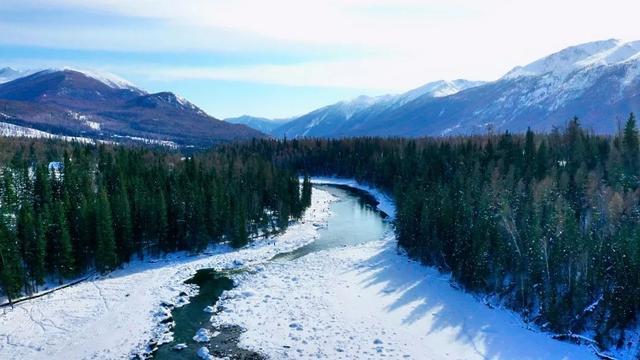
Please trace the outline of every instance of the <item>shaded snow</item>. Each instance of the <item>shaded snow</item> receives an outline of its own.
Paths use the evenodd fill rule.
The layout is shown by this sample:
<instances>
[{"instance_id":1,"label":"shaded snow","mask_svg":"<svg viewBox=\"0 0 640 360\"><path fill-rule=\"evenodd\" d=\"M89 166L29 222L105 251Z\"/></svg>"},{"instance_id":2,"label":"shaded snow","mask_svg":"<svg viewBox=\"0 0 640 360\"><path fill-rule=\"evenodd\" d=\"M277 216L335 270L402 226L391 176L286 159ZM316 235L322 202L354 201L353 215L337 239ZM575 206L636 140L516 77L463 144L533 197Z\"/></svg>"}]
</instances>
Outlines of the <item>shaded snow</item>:
<instances>
[{"instance_id":1,"label":"shaded snow","mask_svg":"<svg viewBox=\"0 0 640 360\"><path fill-rule=\"evenodd\" d=\"M247 266L263 263L278 253L291 251L316 239L318 228L315 224L324 224L329 214L328 206L334 197L324 191L314 191L313 203L300 222L290 226L286 232L274 238L257 240L249 246L236 251L224 246L216 246L202 255L172 254L163 259L148 261L136 261L127 267L39 298L18 304L13 308L3 308L0 318L0 359L119 359L128 358L131 353L142 353L148 350L147 345L150 340L165 342L171 339L168 327L160 322L169 316L169 310L161 304L183 305L188 301L188 297L197 291L195 287L183 282L193 276L199 268L230 268L237 259ZM181 291L188 295L180 296Z\"/></svg>"},{"instance_id":2,"label":"shaded snow","mask_svg":"<svg viewBox=\"0 0 640 360\"><path fill-rule=\"evenodd\" d=\"M390 237L381 241L350 247L314 253L290 262L270 264L256 275L242 275L237 277L239 287L230 291L231 296L222 298L220 304L226 310L212 318L214 324L237 324L248 330L241 336L240 346L265 353L272 358L354 358L467 359L589 359L595 357L588 348L558 341L546 334L528 330L517 314L501 309L492 309L484 305L471 295L462 292L450 286L450 277L412 261L397 252L395 240ZM247 289L252 289L257 295L249 298L232 296Z\"/></svg>"},{"instance_id":3,"label":"shaded snow","mask_svg":"<svg viewBox=\"0 0 640 360\"><path fill-rule=\"evenodd\" d=\"M314 177L310 180L314 184L325 184L344 185L369 192L370 194L374 196L379 203L377 207L383 212L388 215L390 220L395 219L395 212L396 210L394 202L389 195L367 184L359 182L353 179L349 179L334 177Z\"/></svg>"},{"instance_id":4,"label":"shaded snow","mask_svg":"<svg viewBox=\"0 0 640 360\"><path fill-rule=\"evenodd\" d=\"M553 340L549 335L527 329L517 314L501 309L491 309L474 297L452 287L450 277L408 259L398 251L393 233L384 239L364 244L318 252L288 262L266 262L275 254L292 250L313 241L330 214L329 205L333 198L325 191L314 189L312 206L301 220L275 239L264 239L238 251L219 246L202 255L174 254L158 261L136 262L126 268L3 311L0 321L0 358L16 359L83 358L118 359L144 351L148 340L167 341L172 337L159 322L170 315L164 303L179 306L188 301L188 295L197 291L193 285L184 284L198 269L242 266L254 271L240 273L234 279L238 286L222 295L219 301L223 311L211 318L217 324L228 323L237 324L247 329L241 336L241 346L261 352L276 359L316 357L334 359L372 358L455 359L584 359L595 358L589 348ZM316 177L312 182L350 185L371 192L380 202L380 209L393 217L396 211L393 202L383 193L352 180ZM200 348L197 354L204 359L212 358L205 348Z\"/></svg>"},{"instance_id":5,"label":"shaded snow","mask_svg":"<svg viewBox=\"0 0 640 360\"><path fill-rule=\"evenodd\" d=\"M552 74L559 78L564 78L575 71L589 67L602 66L609 66L623 63L637 59L640 52L640 41L629 42L625 43L616 39L592 42L569 47L553 54L535 61L525 66L517 67L512 70L502 78L511 79L526 76L541 76L547 74Z\"/></svg>"},{"instance_id":6,"label":"shaded snow","mask_svg":"<svg viewBox=\"0 0 640 360\"><path fill-rule=\"evenodd\" d=\"M48 139L59 139L67 141L76 141L82 143L96 143L93 139L82 137L78 137L59 135L46 132L30 128L3 122L0 122L0 136L9 137L43 138ZM0 113L0 121L3 119L10 119L11 117L3 113Z\"/></svg>"},{"instance_id":7,"label":"shaded snow","mask_svg":"<svg viewBox=\"0 0 640 360\"><path fill-rule=\"evenodd\" d=\"M138 88L132 83L125 79L119 76L106 71L93 69L87 69L69 66L66 66L58 68L48 68L41 71L48 72L52 72L63 71L67 70L81 73L88 77L92 78L112 88L117 89L131 90L140 93L147 93L142 90Z\"/></svg>"},{"instance_id":8,"label":"shaded snow","mask_svg":"<svg viewBox=\"0 0 640 360\"><path fill-rule=\"evenodd\" d=\"M9 67L5 67L0 69L0 84L12 81L19 78L26 76L34 72L32 71L24 70L20 70Z\"/></svg>"},{"instance_id":9,"label":"shaded snow","mask_svg":"<svg viewBox=\"0 0 640 360\"><path fill-rule=\"evenodd\" d=\"M255 274L245 273L235 276L238 287L224 293L218 304L225 310L211 318L214 325L231 324L239 325L247 330L240 337L240 346L263 353L274 359L289 358L368 359L382 358L407 359L587 359L596 357L589 348L553 340L548 334L529 330L518 315L507 310L490 308L471 295L452 287L450 277L408 259L398 251L394 235L390 234L384 239L358 245L316 252L288 262L275 262L255 268ZM312 182L343 184L366 190L370 187L351 180L318 177ZM383 193L373 190L382 210L395 215L393 203ZM252 291L253 297L241 296L245 291Z\"/></svg>"}]
</instances>

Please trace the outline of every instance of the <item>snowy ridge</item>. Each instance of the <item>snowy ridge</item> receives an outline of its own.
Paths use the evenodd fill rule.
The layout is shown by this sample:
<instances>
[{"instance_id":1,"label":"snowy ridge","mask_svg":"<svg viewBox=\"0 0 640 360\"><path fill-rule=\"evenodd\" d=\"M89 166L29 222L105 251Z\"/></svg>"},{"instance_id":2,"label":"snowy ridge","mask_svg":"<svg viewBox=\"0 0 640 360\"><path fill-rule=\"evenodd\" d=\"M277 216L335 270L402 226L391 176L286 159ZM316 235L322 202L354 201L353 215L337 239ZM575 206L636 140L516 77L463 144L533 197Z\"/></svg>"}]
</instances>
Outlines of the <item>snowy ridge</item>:
<instances>
[{"instance_id":1,"label":"snowy ridge","mask_svg":"<svg viewBox=\"0 0 640 360\"><path fill-rule=\"evenodd\" d=\"M640 41L629 42L625 43L616 39L592 42L570 47L548 56L535 61L523 67L516 67L504 76L503 79L512 79L520 77L535 76L541 76L547 74L552 74L557 77L564 78L575 71L590 67L615 65L637 60L640 55Z\"/></svg>"},{"instance_id":2,"label":"snowy ridge","mask_svg":"<svg viewBox=\"0 0 640 360\"><path fill-rule=\"evenodd\" d=\"M378 104L391 108L398 107L423 96L427 96L436 98L452 95L464 90L484 84L486 82L480 81L473 81L461 79L451 81L445 80L440 80L428 83L419 87L408 91L404 93L392 95L390 94L373 97L364 95L359 96L351 100L340 102L332 106L340 107L348 119L357 112Z\"/></svg>"},{"instance_id":3,"label":"snowy ridge","mask_svg":"<svg viewBox=\"0 0 640 360\"><path fill-rule=\"evenodd\" d=\"M361 95L352 100L339 102L339 103L332 106L339 109L344 115L347 121L356 113L372 106L390 99L392 97L389 95L384 95L376 97L372 97L364 95ZM312 127L318 125L316 123L308 127Z\"/></svg>"},{"instance_id":4,"label":"snowy ridge","mask_svg":"<svg viewBox=\"0 0 640 360\"><path fill-rule=\"evenodd\" d=\"M93 70L84 69L68 66L58 68L51 68L43 69L42 72L50 73L62 71L73 71L81 73L110 87L116 89L130 90L141 93L147 93L134 85L134 84L123 78L114 74L104 71L92 69Z\"/></svg>"},{"instance_id":5,"label":"snowy ridge","mask_svg":"<svg viewBox=\"0 0 640 360\"><path fill-rule=\"evenodd\" d=\"M15 80L21 77L26 76L32 73L32 71L23 70L19 70L9 67L5 67L0 69L0 84Z\"/></svg>"},{"instance_id":6,"label":"snowy ridge","mask_svg":"<svg viewBox=\"0 0 640 360\"><path fill-rule=\"evenodd\" d=\"M484 84L484 81L473 81L462 79L452 80L454 81L443 80L435 81L424 85L397 96L397 98L401 105L424 95L429 95L433 97L443 97L455 94L461 91Z\"/></svg>"},{"instance_id":7,"label":"snowy ridge","mask_svg":"<svg viewBox=\"0 0 640 360\"><path fill-rule=\"evenodd\" d=\"M92 139L83 137L78 137L58 135L39 130L3 122L0 122L0 136L5 137L19 137L32 138L55 139L59 139L67 141L76 141L82 143L88 143L93 144L96 142ZM0 120L9 118L10 117L0 112Z\"/></svg>"},{"instance_id":8,"label":"snowy ridge","mask_svg":"<svg viewBox=\"0 0 640 360\"><path fill-rule=\"evenodd\" d=\"M484 82L458 79L451 81L442 80L429 83L401 94L390 94L373 97L362 95L350 100L346 100L323 107L291 120L283 125L272 130L272 134L278 136L298 137L313 136L321 136L334 130L348 121L352 121L355 127L363 125L362 118L373 113L379 114L399 108L409 102L421 97L429 97L433 98L444 97L455 94L466 89L484 84Z\"/></svg>"}]
</instances>

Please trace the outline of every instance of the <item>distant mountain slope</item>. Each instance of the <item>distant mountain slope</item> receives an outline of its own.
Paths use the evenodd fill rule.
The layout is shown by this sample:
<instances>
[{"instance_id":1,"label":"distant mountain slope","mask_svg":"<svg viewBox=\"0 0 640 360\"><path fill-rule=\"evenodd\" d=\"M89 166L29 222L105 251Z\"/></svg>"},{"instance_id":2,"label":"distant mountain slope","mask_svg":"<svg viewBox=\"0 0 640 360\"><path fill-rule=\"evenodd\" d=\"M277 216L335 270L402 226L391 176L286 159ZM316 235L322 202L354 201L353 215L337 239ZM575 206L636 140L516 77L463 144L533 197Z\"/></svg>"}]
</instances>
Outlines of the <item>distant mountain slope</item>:
<instances>
[{"instance_id":1,"label":"distant mountain slope","mask_svg":"<svg viewBox=\"0 0 640 360\"><path fill-rule=\"evenodd\" d=\"M488 83L463 86L448 93L440 91L441 97L432 91L407 96L413 92L404 93L405 101L399 100L402 96L377 98L368 105L354 112L343 110L350 107L350 102L338 103L307 114L275 130L274 134L291 137L310 136L338 137L351 136L409 136L469 134L486 132L489 127L499 131L524 131L528 127L540 131L549 131L557 126L563 126L572 116L578 116L584 126L600 133L611 133L617 130L618 121L626 118L630 112L640 112L640 41L626 43L618 40L605 40L570 47L521 67L516 67L498 80Z\"/></svg>"},{"instance_id":2,"label":"distant mountain slope","mask_svg":"<svg viewBox=\"0 0 640 360\"><path fill-rule=\"evenodd\" d=\"M5 68L0 68L0 84L8 82L27 75L31 73L28 71L17 70L10 67L3 67Z\"/></svg>"},{"instance_id":3,"label":"distant mountain slope","mask_svg":"<svg viewBox=\"0 0 640 360\"><path fill-rule=\"evenodd\" d=\"M271 131L274 136L283 137L310 137L314 136L327 137L336 137L349 136L367 127L368 123L375 120L380 116L420 97L436 98L456 93L462 90L481 85L484 82L460 80L448 81L442 80L426 84L420 87L399 95L386 95L375 97L361 96L349 101L344 101L324 107L301 116Z\"/></svg>"},{"instance_id":4,"label":"distant mountain slope","mask_svg":"<svg viewBox=\"0 0 640 360\"><path fill-rule=\"evenodd\" d=\"M169 92L150 94L119 78L110 75L66 69L60 70L44 70L0 85L0 121L25 127L29 127L53 134L69 136L79 136L116 141L127 139L145 139L154 142L168 141L181 145L206 146L217 142L266 136L261 133L242 125L235 125L213 118L193 104Z\"/></svg>"},{"instance_id":5,"label":"distant mountain slope","mask_svg":"<svg viewBox=\"0 0 640 360\"><path fill-rule=\"evenodd\" d=\"M228 118L224 119L224 121L235 124L242 124L259 131L268 134L275 129L280 126L292 120L290 119L271 119L260 117L255 117L247 115L242 116L233 118Z\"/></svg>"}]
</instances>

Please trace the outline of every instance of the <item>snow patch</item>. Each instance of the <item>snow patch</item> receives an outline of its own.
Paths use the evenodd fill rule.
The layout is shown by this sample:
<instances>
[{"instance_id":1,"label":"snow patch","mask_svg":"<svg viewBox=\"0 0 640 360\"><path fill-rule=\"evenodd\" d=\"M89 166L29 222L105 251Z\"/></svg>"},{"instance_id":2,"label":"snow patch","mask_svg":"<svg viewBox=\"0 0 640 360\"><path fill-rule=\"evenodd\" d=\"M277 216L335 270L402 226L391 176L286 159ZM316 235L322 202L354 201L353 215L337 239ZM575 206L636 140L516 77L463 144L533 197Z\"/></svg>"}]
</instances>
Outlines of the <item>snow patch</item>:
<instances>
[{"instance_id":1,"label":"snow patch","mask_svg":"<svg viewBox=\"0 0 640 360\"><path fill-rule=\"evenodd\" d=\"M209 330L204 328L200 328L196 333L194 337L193 338L194 341L199 342L207 342L211 339L210 338L211 335Z\"/></svg>"},{"instance_id":2,"label":"snow patch","mask_svg":"<svg viewBox=\"0 0 640 360\"><path fill-rule=\"evenodd\" d=\"M247 247L237 250L225 245L213 246L202 254L194 256L187 253L176 253L146 261L137 260L124 267L105 276L98 276L76 285L62 289L42 297L18 304L13 308L3 308L3 313L0 317L0 339L11 341L0 341L0 359L89 359L123 359L138 355L143 358L149 353L149 342L162 343L171 339L170 309L188 303L189 297L197 293L197 286L183 283L195 274L197 270L205 268L231 269L234 259L241 259L246 267L259 266L279 253L292 251L315 240L318 235L318 229L313 223L325 223L329 215L329 204L336 199L325 191L314 189L311 206L307 209L300 222L291 225L286 232L272 238L257 239Z\"/></svg>"}]
</instances>

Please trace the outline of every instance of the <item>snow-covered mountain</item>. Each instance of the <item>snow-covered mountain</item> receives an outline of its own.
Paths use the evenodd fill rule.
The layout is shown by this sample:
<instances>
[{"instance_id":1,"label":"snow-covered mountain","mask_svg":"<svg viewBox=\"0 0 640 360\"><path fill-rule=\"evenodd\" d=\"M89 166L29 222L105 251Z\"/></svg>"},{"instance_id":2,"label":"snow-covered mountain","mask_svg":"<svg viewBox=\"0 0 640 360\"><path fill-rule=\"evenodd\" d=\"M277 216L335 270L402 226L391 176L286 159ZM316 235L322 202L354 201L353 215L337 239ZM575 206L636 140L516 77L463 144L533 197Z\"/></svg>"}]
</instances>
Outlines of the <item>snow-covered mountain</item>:
<instances>
[{"instance_id":1,"label":"snow-covered mountain","mask_svg":"<svg viewBox=\"0 0 640 360\"><path fill-rule=\"evenodd\" d=\"M458 79L453 81L442 80L429 83L401 94L372 97L363 95L351 100L343 101L324 107L301 116L271 131L274 136L284 137L327 136L349 136L352 131L356 131L360 128L365 127L368 121L384 113L398 108L420 97L436 98L450 95L469 88L481 85L485 82Z\"/></svg>"},{"instance_id":2,"label":"snow-covered mountain","mask_svg":"<svg viewBox=\"0 0 640 360\"><path fill-rule=\"evenodd\" d=\"M269 133L276 128L292 120L292 118L280 119L272 119L261 117L257 117L246 115L242 115L242 116L224 119L224 121L235 124L242 124L264 133Z\"/></svg>"},{"instance_id":3,"label":"snow-covered mountain","mask_svg":"<svg viewBox=\"0 0 640 360\"><path fill-rule=\"evenodd\" d=\"M180 145L209 145L216 142L265 136L264 134L242 125L235 125L216 119L182 97L169 92L163 92L151 94L114 75L92 71L66 69L47 69L0 84L0 122L34 129L54 135L92 138L111 141L127 141L133 139L151 143L174 143Z\"/></svg>"},{"instance_id":4,"label":"snow-covered mountain","mask_svg":"<svg viewBox=\"0 0 640 360\"><path fill-rule=\"evenodd\" d=\"M452 95L466 89L482 85L487 82L481 81L473 81L461 79L451 81L441 80L429 83L400 95L397 97L403 104L425 95L433 97L442 97Z\"/></svg>"},{"instance_id":5,"label":"snow-covered mountain","mask_svg":"<svg viewBox=\"0 0 640 360\"><path fill-rule=\"evenodd\" d=\"M572 46L523 66L518 66L496 81L485 83L470 83L461 81L432 83L400 95L377 98L356 112L345 111L349 102L339 103L314 111L273 131L274 135L291 137L310 136L341 137L348 136L413 136L482 133L491 128L497 131L525 131L528 127L540 131L550 131L553 127L562 126L572 117L578 116L583 125L601 133L610 133L616 130L618 122L625 119L630 112L640 112L640 41L628 42L612 39Z\"/></svg>"},{"instance_id":6,"label":"snow-covered mountain","mask_svg":"<svg viewBox=\"0 0 640 360\"><path fill-rule=\"evenodd\" d=\"M5 68L0 68L0 84L8 82L17 79L21 77L26 76L32 73L31 71L22 70L18 70L10 67L3 67Z\"/></svg>"}]
</instances>

